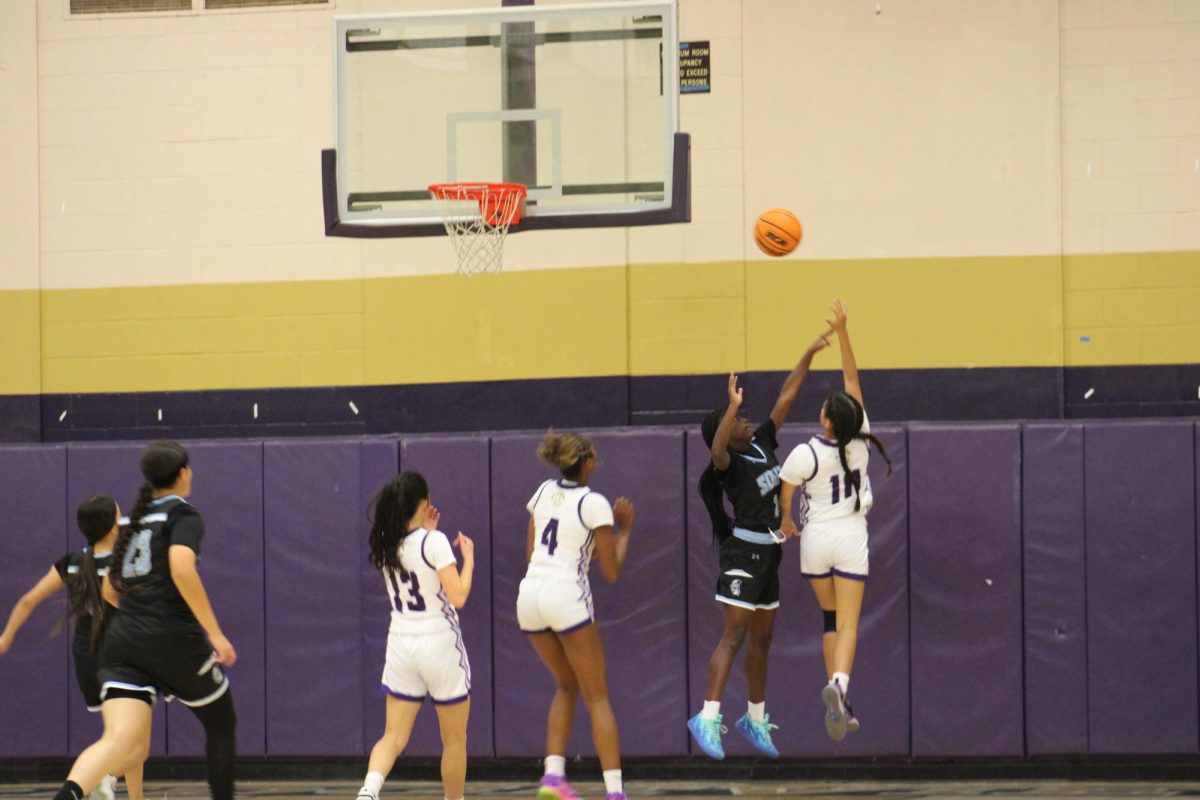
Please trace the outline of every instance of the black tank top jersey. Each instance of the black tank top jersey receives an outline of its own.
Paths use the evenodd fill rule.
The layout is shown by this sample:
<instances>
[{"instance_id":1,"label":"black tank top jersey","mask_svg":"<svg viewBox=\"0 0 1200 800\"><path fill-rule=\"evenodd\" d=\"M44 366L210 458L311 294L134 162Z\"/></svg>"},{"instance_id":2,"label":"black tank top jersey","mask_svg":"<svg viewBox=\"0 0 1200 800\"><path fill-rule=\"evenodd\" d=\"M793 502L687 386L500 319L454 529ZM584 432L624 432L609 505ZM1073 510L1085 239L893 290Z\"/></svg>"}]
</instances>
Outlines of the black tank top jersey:
<instances>
[{"instance_id":1,"label":"black tank top jersey","mask_svg":"<svg viewBox=\"0 0 1200 800\"><path fill-rule=\"evenodd\" d=\"M76 574L82 567L85 551L79 550L68 554L59 559L54 565L55 570L63 580L72 596L70 602L73 608L76 599L74 595L76 590L68 580L68 576ZM91 615L85 615L75 622L74 649L86 651L90 651L91 621ZM102 582L111 559L111 553L95 556L94 559L98 582Z\"/></svg>"},{"instance_id":2,"label":"black tank top jersey","mask_svg":"<svg viewBox=\"0 0 1200 800\"><path fill-rule=\"evenodd\" d=\"M775 454L778 444L774 422L769 418L754 431L749 450L741 452L729 450L730 465L723 473L719 472L722 487L733 505L735 526L760 532L778 528L781 520L778 500L780 483L779 474L781 468Z\"/></svg>"},{"instance_id":3,"label":"black tank top jersey","mask_svg":"<svg viewBox=\"0 0 1200 800\"><path fill-rule=\"evenodd\" d=\"M204 634L198 622L177 589L170 572L168 553L171 545L185 545L199 554L204 531L202 518L194 508L177 496L167 496L151 503L143 517L132 525L133 533L123 559L122 574L127 589L122 592L118 618L122 629L154 633L186 632Z\"/></svg>"}]
</instances>

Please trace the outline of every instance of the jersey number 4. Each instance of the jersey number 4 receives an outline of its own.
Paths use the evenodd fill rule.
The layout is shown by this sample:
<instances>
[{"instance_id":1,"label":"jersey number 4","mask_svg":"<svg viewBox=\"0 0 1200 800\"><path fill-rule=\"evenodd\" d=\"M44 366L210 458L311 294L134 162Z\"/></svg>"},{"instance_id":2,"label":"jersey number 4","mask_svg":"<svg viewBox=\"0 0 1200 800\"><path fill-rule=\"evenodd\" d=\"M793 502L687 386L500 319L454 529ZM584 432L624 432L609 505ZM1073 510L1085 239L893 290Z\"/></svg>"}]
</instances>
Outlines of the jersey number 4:
<instances>
[{"instance_id":1,"label":"jersey number 4","mask_svg":"<svg viewBox=\"0 0 1200 800\"><path fill-rule=\"evenodd\" d=\"M395 579L397 574L393 573L394 605L397 610L403 613L405 605L412 612L426 611L426 603L420 592L420 587L416 574L410 572L407 578L399 581ZM405 584L408 590L408 594L413 598L406 603L402 598L400 588L401 583Z\"/></svg>"},{"instance_id":2,"label":"jersey number 4","mask_svg":"<svg viewBox=\"0 0 1200 800\"><path fill-rule=\"evenodd\" d=\"M543 531L541 538L541 543L548 546L549 555L553 556L557 547L557 537L558 519L551 519Z\"/></svg>"},{"instance_id":3,"label":"jersey number 4","mask_svg":"<svg viewBox=\"0 0 1200 800\"><path fill-rule=\"evenodd\" d=\"M839 488L844 487L846 499L852 496L854 484L861 482L861 475L860 470L853 470L852 472L846 473L842 476L836 475L831 476L832 504L837 504L840 499L840 495ZM839 478L843 478L844 482L839 487Z\"/></svg>"}]
</instances>

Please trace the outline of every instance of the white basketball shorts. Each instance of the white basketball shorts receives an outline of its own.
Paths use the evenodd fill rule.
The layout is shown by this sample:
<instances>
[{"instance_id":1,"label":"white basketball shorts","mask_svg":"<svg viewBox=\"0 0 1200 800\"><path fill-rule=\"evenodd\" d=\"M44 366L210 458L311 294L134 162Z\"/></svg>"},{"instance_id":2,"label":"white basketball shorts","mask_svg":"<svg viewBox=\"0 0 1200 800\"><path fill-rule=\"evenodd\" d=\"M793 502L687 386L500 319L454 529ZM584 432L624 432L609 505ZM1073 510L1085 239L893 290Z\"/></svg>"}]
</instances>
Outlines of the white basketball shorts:
<instances>
[{"instance_id":1,"label":"white basketball shorts","mask_svg":"<svg viewBox=\"0 0 1200 800\"><path fill-rule=\"evenodd\" d=\"M416 635L402 635L392 632L388 638L385 665L382 677L382 687L386 693L399 699L421 702L427 695L436 704L450 704L464 701L470 696L471 678L470 666L460 631L452 629L439 632Z\"/></svg>"},{"instance_id":2,"label":"white basketball shorts","mask_svg":"<svg viewBox=\"0 0 1200 800\"><path fill-rule=\"evenodd\" d=\"M517 602L517 613L519 628L526 633L543 633L550 632L565 634L586 626L595 620L590 585L570 580L552 579L526 576L520 584Z\"/></svg>"},{"instance_id":3,"label":"white basketball shorts","mask_svg":"<svg viewBox=\"0 0 1200 800\"><path fill-rule=\"evenodd\" d=\"M802 530L800 544L801 572L804 577L813 578L836 576L865 581L869 574L869 554L866 518L862 515L823 523L811 523Z\"/></svg>"}]
</instances>

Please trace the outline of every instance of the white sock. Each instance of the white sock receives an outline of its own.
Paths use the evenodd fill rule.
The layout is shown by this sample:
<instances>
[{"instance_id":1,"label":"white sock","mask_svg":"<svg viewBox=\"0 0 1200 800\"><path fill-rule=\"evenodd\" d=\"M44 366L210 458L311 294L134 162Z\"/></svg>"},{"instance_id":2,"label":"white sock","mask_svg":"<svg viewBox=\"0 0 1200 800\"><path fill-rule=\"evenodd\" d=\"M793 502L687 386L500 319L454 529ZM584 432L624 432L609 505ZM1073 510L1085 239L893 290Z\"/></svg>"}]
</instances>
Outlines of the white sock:
<instances>
[{"instance_id":1,"label":"white sock","mask_svg":"<svg viewBox=\"0 0 1200 800\"><path fill-rule=\"evenodd\" d=\"M765 701L758 703L748 702L748 713L751 720L755 722L763 722L765 715Z\"/></svg>"},{"instance_id":2,"label":"white sock","mask_svg":"<svg viewBox=\"0 0 1200 800\"><path fill-rule=\"evenodd\" d=\"M623 792L622 773L620 769L603 771L603 776L606 787L606 793L619 793Z\"/></svg>"},{"instance_id":3,"label":"white sock","mask_svg":"<svg viewBox=\"0 0 1200 800\"><path fill-rule=\"evenodd\" d=\"M706 700L700 713L701 719L709 720L716 719L720 714L720 701L714 701Z\"/></svg>"},{"instance_id":4,"label":"white sock","mask_svg":"<svg viewBox=\"0 0 1200 800\"><path fill-rule=\"evenodd\" d=\"M840 672L834 672L831 683L839 684L843 697L847 696L848 690L848 686L850 678L848 674Z\"/></svg>"},{"instance_id":5,"label":"white sock","mask_svg":"<svg viewBox=\"0 0 1200 800\"><path fill-rule=\"evenodd\" d=\"M457 800L465 800L465 796L463 797L457 798ZM444 798L444 800L453 800L455 799L448 798Z\"/></svg>"},{"instance_id":6,"label":"white sock","mask_svg":"<svg viewBox=\"0 0 1200 800\"><path fill-rule=\"evenodd\" d=\"M378 797L385 779L383 774L376 772L369 772L366 777L360 793L364 792L368 793L373 797Z\"/></svg>"},{"instance_id":7,"label":"white sock","mask_svg":"<svg viewBox=\"0 0 1200 800\"><path fill-rule=\"evenodd\" d=\"M565 777L565 765L566 761L564 756L556 755L550 755L545 757L544 763L545 774L554 776Z\"/></svg>"}]
</instances>

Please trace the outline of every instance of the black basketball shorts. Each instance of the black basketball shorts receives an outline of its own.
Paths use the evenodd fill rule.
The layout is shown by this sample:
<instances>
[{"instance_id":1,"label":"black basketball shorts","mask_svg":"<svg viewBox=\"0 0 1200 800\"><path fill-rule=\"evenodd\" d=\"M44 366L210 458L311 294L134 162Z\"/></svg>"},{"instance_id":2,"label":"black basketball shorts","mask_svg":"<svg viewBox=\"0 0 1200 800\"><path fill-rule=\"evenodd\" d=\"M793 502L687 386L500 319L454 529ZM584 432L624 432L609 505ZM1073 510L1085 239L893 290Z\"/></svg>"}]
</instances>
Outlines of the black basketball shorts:
<instances>
[{"instance_id":1,"label":"black basketball shorts","mask_svg":"<svg viewBox=\"0 0 1200 800\"><path fill-rule=\"evenodd\" d=\"M720 572L717 583L716 598L719 602L748 609L773 609L779 606L780 590L778 572L782 557L782 547L778 544L760 544L746 541L730 535L721 545L719 558Z\"/></svg>"}]
</instances>

